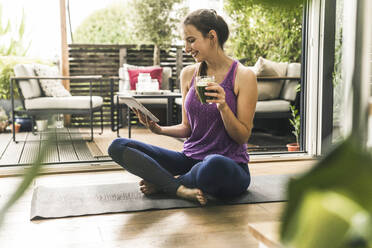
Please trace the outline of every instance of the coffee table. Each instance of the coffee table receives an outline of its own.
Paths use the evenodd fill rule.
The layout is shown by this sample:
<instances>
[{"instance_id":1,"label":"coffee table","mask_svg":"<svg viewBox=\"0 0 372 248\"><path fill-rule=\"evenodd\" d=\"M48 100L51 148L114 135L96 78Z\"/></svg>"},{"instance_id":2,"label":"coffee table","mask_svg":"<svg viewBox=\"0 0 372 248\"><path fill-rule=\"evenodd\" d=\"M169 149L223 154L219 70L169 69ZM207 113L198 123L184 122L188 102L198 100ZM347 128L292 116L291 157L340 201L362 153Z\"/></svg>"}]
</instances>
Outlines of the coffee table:
<instances>
[{"instance_id":1,"label":"coffee table","mask_svg":"<svg viewBox=\"0 0 372 248\"><path fill-rule=\"evenodd\" d=\"M161 90L157 91L151 92L146 92L128 91L124 93L119 93L121 92L116 93L116 101L117 109L119 112L121 108L120 99L121 96L126 96L130 95L134 97L134 98L143 99L159 99L163 98L167 99L166 112L166 125L170 126L174 124L174 122L172 116L172 112L174 104L175 99L177 98L181 98L182 97L181 93L168 91L166 90L162 91ZM130 116L131 111L129 107L127 112L128 128L128 138L131 138L131 114ZM119 132L119 119L121 118L117 118L117 124L116 126L117 136L120 137Z\"/></svg>"}]
</instances>

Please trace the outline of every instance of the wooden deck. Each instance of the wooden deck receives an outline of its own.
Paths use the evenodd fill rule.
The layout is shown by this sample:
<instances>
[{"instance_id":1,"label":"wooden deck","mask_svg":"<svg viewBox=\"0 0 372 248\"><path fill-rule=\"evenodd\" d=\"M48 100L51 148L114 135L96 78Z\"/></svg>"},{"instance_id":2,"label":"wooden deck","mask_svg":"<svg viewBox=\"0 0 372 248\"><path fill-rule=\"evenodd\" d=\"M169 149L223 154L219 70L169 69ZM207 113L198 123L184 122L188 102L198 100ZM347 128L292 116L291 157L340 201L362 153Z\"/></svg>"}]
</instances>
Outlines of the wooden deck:
<instances>
[{"instance_id":1,"label":"wooden deck","mask_svg":"<svg viewBox=\"0 0 372 248\"><path fill-rule=\"evenodd\" d=\"M57 164L74 163L89 162L110 160L109 157L94 157L88 148L86 139L84 134L80 133L79 129L61 128L51 132L52 145L48 146L46 156L44 159L44 164ZM45 144L47 135L42 133L40 134L33 134L30 132L22 132L17 134L18 143L12 142L12 133L0 133L0 167L30 165L39 153L41 145Z\"/></svg>"}]
</instances>

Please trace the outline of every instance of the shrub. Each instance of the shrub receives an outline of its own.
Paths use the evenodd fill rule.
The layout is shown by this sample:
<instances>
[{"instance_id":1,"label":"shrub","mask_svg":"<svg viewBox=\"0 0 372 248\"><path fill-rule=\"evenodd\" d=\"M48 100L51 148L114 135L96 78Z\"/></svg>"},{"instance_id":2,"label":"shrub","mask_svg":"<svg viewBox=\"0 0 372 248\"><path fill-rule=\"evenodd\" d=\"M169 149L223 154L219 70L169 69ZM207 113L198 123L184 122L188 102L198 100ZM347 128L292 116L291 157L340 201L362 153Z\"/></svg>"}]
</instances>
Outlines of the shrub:
<instances>
[{"instance_id":1,"label":"shrub","mask_svg":"<svg viewBox=\"0 0 372 248\"><path fill-rule=\"evenodd\" d=\"M81 25L77 28L73 34L73 43L100 44L131 44L135 43L136 39L134 32L133 24L130 22L133 10L131 6L128 2L126 5L116 4L110 5L109 7L95 11L88 17L83 21Z\"/></svg>"},{"instance_id":2,"label":"shrub","mask_svg":"<svg viewBox=\"0 0 372 248\"><path fill-rule=\"evenodd\" d=\"M260 56L276 61L299 62L301 55L302 25L302 15L303 7L299 4L294 8L290 8L270 7L267 5L256 4L257 0L227 0L225 7L226 11L234 21L231 34L232 34L229 46L233 55L239 59L246 58L249 64L254 64Z\"/></svg>"}]
</instances>

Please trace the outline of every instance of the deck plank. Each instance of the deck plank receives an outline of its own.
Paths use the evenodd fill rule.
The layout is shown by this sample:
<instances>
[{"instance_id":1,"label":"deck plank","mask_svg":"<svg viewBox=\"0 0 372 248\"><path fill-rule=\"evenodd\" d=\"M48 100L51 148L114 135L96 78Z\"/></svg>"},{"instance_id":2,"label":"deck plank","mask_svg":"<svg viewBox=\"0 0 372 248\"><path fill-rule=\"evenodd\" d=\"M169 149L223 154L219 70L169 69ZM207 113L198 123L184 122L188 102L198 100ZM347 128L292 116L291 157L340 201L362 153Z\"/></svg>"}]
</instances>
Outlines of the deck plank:
<instances>
[{"instance_id":1,"label":"deck plank","mask_svg":"<svg viewBox=\"0 0 372 248\"><path fill-rule=\"evenodd\" d=\"M66 130L65 128L64 133L57 133L58 147L60 162L73 162L78 160L78 158L76 152L72 143L71 137L67 128Z\"/></svg>"},{"instance_id":2,"label":"deck plank","mask_svg":"<svg viewBox=\"0 0 372 248\"><path fill-rule=\"evenodd\" d=\"M27 141L24 146L24 148L19 161L19 164L32 164L37 157L39 153L40 145L40 141L38 140L27 140ZM29 134L29 136L34 136L31 134Z\"/></svg>"},{"instance_id":3,"label":"deck plank","mask_svg":"<svg viewBox=\"0 0 372 248\"><path fill-rule=\"evenodd\" d=\"M28 133L24 132L22 132L17 134L17 140L21 140L20 141L16 143L12 141L8 144L7 148L3 154L3 155L0 160L0 165L14 165L18 164L23 150L24 146L26 142L24 141L27 139Z\"/></svg>"},{"instance_id":4,"label":"deck plank","mask_svg":"<svg viewBox=\"0 0 372 248\"><path fill-rule=\"evenodd\" d=\"M0 160L7 147L11 141L12 140L12 136L11 133L0 133Z\"/></svg>"},{"instance_id":5,"label":"deck plank","mask_svg":"<svg viewBox=\"0 0 372 248\"><path fill-rule=\"evenodd\" d=\"M34 162L38 155L40 150L40 139L41 135L38 133L32 134L34 133L29 133L27 137L26 143L24 147L23 151L21 155L19 163L22 164L30 164Z\"/></svg>"},{"instance_id":6,"label":"deck plank","mask_svg":"<svg viewBox=\"0 0 372 248\"><path fill-rule=\"evenodd\" d=\"M85 135L80 133L78 128L71 128L69 129L72 142L72 143L74 147L79 161L92 161L99 160L93 156L92 155L87 145L86 144L87 141L85 139Z\"/></svg>"},{"instance_id":7,"label":"deck plank","mask_svg":"<svg viewBox=\"0 0 372 248\"><path fill-rule=\"evenodd\" d=\"M94 161L98 159L94 157L93 157L86 144L87 141L83 140L73 140L73 144L75 148L75 150L77 154L79 161Z\"/></svg>"}]
</instances>

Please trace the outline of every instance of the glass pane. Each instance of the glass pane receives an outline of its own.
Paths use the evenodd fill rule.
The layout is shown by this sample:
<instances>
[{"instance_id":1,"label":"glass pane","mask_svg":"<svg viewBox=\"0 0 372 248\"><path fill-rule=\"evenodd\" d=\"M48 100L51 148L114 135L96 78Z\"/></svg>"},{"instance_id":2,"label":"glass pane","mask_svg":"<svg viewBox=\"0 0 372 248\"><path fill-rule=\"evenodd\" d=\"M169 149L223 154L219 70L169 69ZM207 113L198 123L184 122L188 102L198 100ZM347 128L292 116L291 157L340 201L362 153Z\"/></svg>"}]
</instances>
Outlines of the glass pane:
<instances>
[{"instance_id":1,"label":"glass pane","mask_svg":"<svg viewBox=\"0 0 372 248\"><path fill-rule=\"evenodd\" d=\"M333 115L333 130L332 143L336 143L342 140L341 129L341 123L343 111L341 111L343 98L344 98L343 92L344 92L343 84L342 71L342 29L343 19L344 0L338 0L336 4L336 19L335 42L335 63L333 77L334 94Z\"/></svg>"},{"instance_id":2,"label":"glass pane","mask_svg":"<svg viewBox=\"0 0 372 248\"><path fill-rule=\"evenodd\" d=\"M291 9L278 8L260 4L254 4L250 1L241 1L238 5L233 1L227 0L225 6L226 12L231 19L231 36L228 50L232 56L239 59L244 64L256 72L258 83L258 100L254 122L254 126L251 137L248 142L249 146L248 151L252 153L270 152L288 152L287 143L297 143L295 134L300 138L300 98L301 90L296 86L300 83L301 69L302 40L303 6ZM297 77L297 80L279 80L267 81L264 77ZM297 117L293 118L291 109L295 112Z\"/></svg>"}]
</instances>

